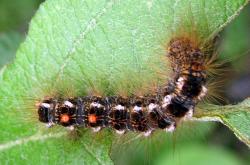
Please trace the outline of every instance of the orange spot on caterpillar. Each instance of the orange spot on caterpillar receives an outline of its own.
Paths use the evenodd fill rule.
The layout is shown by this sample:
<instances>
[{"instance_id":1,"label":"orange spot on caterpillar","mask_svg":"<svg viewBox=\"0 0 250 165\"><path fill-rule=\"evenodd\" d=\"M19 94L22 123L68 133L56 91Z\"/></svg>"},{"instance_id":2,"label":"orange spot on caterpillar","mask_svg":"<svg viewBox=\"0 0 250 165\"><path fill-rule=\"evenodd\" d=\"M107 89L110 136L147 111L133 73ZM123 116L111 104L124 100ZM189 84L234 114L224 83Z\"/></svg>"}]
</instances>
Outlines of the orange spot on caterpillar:
<instances>
[{"instance_id":1,"label":"orange spot on caterpillar","mask_svg":"<svg viewBox=\"0 0 250 165\"><path fill-rule=\"evenodd\" d=\"M68 122L70 118L69 115L65 114L62 114L60 117L60 122L65 123L67 123Z\"/></svg>"},{"instance_id":2,"label":"orange spot on caterpillar","mask_svg":"<svg viewBox=\"0 0 250 165\"><path fill-rule=\"evenodd\" d=\"M92 115L94 114L90 115L89 114L88 119L89 123L96 123L97 120L96 115Z\"/></svg>"}]
</instances>

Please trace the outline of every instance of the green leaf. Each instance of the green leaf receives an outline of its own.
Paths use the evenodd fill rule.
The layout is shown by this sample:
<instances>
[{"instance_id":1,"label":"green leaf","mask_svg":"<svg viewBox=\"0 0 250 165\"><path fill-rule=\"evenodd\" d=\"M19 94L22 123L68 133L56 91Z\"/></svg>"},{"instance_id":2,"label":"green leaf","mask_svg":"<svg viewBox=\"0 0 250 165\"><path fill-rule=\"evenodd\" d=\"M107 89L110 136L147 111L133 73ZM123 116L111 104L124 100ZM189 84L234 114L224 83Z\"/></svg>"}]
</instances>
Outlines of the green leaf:
<instances>
[{"instance_id":1,"label":"green leaf","mask_svg":"<svg viewBox=\"0 0 250 165\"><path fill-rule=\"evenodd\" d=\"M126 162L126 164L145 164L146 161L148 165L149 164L155 164L158 158L165 157L163 158L175 156L177 155L172 153L179 153L181 148L181 151L187 144L189 148L197 143L204 144L202 145L207 146L207 141L204 139L212 133L214 129L215 123L203 122L194 122L189 121L189 122L182 123L174 133L175 134L167 134L162 132L162 130L155 131L150 137L150 139L142 137L134 139L135 140L131 141L131 137L126 137L129 141L129 143L123 143L127 141L123 139L121 144L117 145L113 144L112 152L111 157L115 164L122 164L122 162ZM169 163L172 164L174 163Z\"/></svg>"},{"instance_id":2,"label":"green leaf","mask_svg":"<svg viewBox=\"0 0 250 165\"><path fill-rule=\"evenodd\" d=\"M250 31L249 27L249 23L250 5L247 5L237 18L230 24L226 27L222 34L223 41L220 45L221 52L220 53L220 58L224 60L230 61L234 68L234 69L238 69L236 70L243 72L248 70L249 69L245 67L244 63L246 62L248 53L249 53L250 47L250 39L247 35Z\"/></svg>"},{"instance_id":3,"label":"green leaf","mask_svg":"<svg viewBox=\"0 0 250 165\"><path fill-rule=\"evenodd\" d=\"M250 99L247 99L241 103L237 105L229 105L223 106L209 105L205 106L199 110L197 112L195 117L201 120L211 120L218 121L224 124L230 128L238 138L250 147L250 131L249 127L250 123Z\"/></svg>"},{"instance_id":4,"label":"green leaf","mask_svg":"<svg viewBox=\"0 0 250 165\"><path fill-rule=\"evenodd\" d=\"M22 36L17 32L13 31L9 32L8 32L0 34L0 68L5 64L9 62L13 59L14 59L15 54L17 49L19 45L22 40Z\"/></svg>"},{"instance_id":5,"label":"green leaf","mask_svg":"<svg viewBox=\"0 0 250 165\"><path fill-rule=\"evenodd\" d=\"M188 30L195 26L197 34L205 41L211 39L238 14L248 1L244 0L237 0L233 1L228 0L218 1L214 0L208 1L204 0L198 1L194 0L174 1L165 0L159 1L143 0L139 1L99 0L48 0L41 6L30 24L30 28L25 41L18 49L14 63L0 71L0 96L1 100L0 107L1 111L0 122L0 149L5 153L0 155L1 163L9 163L26 164L33 161L37 164L51 163L58 164L64 163L69 164L77 164L82 161L86 164L110 164L111 160L107 158L108 150L112 140L105 135L101 142L97 140L90 146L91 139L86 132L85 137L74 140L64 140L67 136L59 133L64 132L62 128L58 130L54 128L48 131L37 120L36 110L34 106L35 102L47 96L79 96L96 93L103 95L120 94L127 95L131 93L146 93L145 89L152 88L156 84L164 83L169 69L165 60L166 44L185 23Z\"/></svg>"},{"instance_id":6,"label":"green leaf","mask_svg":"<svg viewBox=\"0 0 250 165\"><path fill-rule=\"evenodd\" d=\"M243 161L234 154L229 151L224 149L217 146L217 147L207 145L205 146L198 144L192 145L188 144L181 146L178 150L178 156L173 156L169 150L165 150L165 151L160 157L155 164L157 165L174 164L180 164L180 162L185 162L186 165L193 165L191 164L200 165L210 165L212 161L217 163L216 164L238 165L241 165L246 164Z\"/></svg>"},{"instance_id":7,"label":"green leaf","mask_svg":"<svg viewBox=\"0 0 250 165\"><path fill-rule=\"evenodd\" d=\"M39 3L43 0L21 0L23 1L15 0L10 0L12 1L6 0L1 0L0 3L0 16L1 14L0 21L0 32L12 29L23 28L25 27L21 27L24 23L28 23L28 21L31 17L35 10L39 5Z\"/></svg>"},{"instance_id":8,"label":"green leaf","mask_svg":"<svg viewBox=\"0 0 250 165\"><path fill-rule=\"evenodd\" d=\"M220 58L225 58L225 60L229 58L228 57L232 58L235 56L240 55L244 53L244 51L249 50L249 43L248 45L249 39L245 34L249 33L249 27L248 29L249 21L249 17L248 17L250 13L249 8L249 4L241 13L234 21L225 28L223 41L221 46L222 48L222 53L220 53ZM234 42L237 41L239 42Z\"/></svg>"},{"instance_id":9,"label":"green leaf","mask_svg":"<svg viewBox=\"0 0 250 165\"><path fill-rule=\"evenodd\" d=\"M97 136L92 133L88 133L84 132L79 135L72 135L68 138L66 132L61 130L61 132L55 133L46 134L38 133L32 136L14 141L10 142L0 146L1 154L0 159L1 163L12 164L95 164L112 164L108 154L110 148L111 142L110 132L102 132L101 135L99 133ZM82 140L77 139L81 138Z\"/></svg>"}]
</instances>

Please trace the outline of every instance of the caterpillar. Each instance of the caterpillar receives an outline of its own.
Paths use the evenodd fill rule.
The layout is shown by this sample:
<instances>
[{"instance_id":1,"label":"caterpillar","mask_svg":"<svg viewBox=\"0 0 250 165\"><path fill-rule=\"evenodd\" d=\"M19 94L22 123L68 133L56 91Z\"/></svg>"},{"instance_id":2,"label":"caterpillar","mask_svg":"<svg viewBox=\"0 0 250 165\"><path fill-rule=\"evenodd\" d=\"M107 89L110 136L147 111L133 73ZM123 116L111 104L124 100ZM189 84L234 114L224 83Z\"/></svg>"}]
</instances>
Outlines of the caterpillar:
<instances>
[{"instance_id":1,"label":"caterpillar","mask_svg":"<svg viewBox=\"0 0 250 165\"><path fill-rule=\"evenodd\" d=\"M166 58L171 62L171 66L173 73L171 80L168 81L165 86L161 87L153 95L135 96L126 97L118 96L109 96L105 97L95 96L90 96L61 99L51 98L43 100L38 107L38 111L39 121L47 124L48 128L54 125L59 125L73 129L76 127L91 127L95 133L105 127L113 128L118 134L122 134L128 131L142 132L146 136L150 135L153 130L162 129L170 132L174 131L179 121L185 117L192 117L196 104L207 94L206 81L207 75L205 67L206 63L205 54L197 45L188 38L184 37L179 37L171 40L168 46Z\"/></svg>"}]
</instances>

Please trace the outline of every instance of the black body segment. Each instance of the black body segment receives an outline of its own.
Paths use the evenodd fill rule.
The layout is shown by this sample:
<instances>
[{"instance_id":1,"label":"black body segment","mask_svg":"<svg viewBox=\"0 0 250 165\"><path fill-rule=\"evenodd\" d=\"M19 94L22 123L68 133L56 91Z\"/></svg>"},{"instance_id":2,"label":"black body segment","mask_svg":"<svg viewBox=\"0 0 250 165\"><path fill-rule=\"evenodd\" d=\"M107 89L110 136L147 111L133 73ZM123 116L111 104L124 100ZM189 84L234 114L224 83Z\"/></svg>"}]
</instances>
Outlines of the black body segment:
<instances>
[{"instance_id":1,"label":"black body segment","mask_svg":"<svg viewBox=\"0 0 250 165\"><path fill-rule=\"evenodd\" d=\"M149 130L148 124L146 116L146 112L145 111L142 107L134 106L135 107L131 110L130 115L130 127L131 125L130 129L136 131L141 132L145 132Z\"/></svg>"},{"instance_id":2,"label":"black body segment","mask_svg":"<svg viewBox=\"0 0 250 165\"><path fill-rule=\"evenodd\" d=\"M50 123L54 122L54 110L56 105L56 101L52 99L47 99L43 101L38 108L38 111L39 121L45 123Z\"/></svg>"},{"instance_id":3,"label":"black body segment","mask_svg":"<svg viewBox=\"0 0 250 165\"><path fill-rule=\"evenodd\" d=\"M122 132L127 130L128 129L129 115L129 104L127 99L120 97L111 97L108 99L110 104L109 119L109 123L110 127L111 127L118 131Z\"/></svg>"},{"instance_id":4,"label":"black body segment","mask_svg":"<svg viewBox=\"0 0 250 165\"><path fill-rule=\"evenodd\" d=\"M174 116L175 117L181 117L185 116L185 115L188 111L194 107L194 103L192 99L188 98L184 98L180 96L177 96L172 99L170 104L166 107L165 112L166 112Z\"/></svg>"}]
</instances>

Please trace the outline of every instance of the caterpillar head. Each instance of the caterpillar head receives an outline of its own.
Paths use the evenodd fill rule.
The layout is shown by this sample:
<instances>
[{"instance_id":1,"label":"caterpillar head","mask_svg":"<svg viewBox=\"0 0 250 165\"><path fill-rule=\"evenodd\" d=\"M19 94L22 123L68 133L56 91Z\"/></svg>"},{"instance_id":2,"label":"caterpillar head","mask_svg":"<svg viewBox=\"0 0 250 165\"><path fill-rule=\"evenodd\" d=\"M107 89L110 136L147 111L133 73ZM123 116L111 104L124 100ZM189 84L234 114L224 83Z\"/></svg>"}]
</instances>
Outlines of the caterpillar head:
<instances>
[{"instance_id":1,"label":"caterpillar head","mask_svg":"<svg viewBox=\"0 0 250 165\"><path fill-rule=\"evenodd\" d=\"M50 127L53 125L54 118L53 111L53 101L51 100L45 100L41 103L40 104L38 108L38 111L39 121L43 123L46 123L47 126Z\"/></svg>"}]
</instances>

